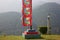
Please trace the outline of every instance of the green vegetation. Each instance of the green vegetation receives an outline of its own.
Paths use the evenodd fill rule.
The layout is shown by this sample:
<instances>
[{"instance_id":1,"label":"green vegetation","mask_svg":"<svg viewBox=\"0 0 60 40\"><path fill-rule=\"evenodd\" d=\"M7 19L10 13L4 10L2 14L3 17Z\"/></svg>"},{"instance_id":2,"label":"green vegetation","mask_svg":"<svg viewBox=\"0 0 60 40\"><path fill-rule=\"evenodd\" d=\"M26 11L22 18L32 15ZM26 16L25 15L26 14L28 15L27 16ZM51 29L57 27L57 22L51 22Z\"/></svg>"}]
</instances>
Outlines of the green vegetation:
<instances>
[{"instance_id":1,"label":"green vegetation","mask_svg":"<svg viewBox=\"0 0 60 40\"><path fill-rule=\"evenodd\" d=\"M42 39L25 39L21 36L17 36L11 35L8 36L0 35L0 40L60 40L60 35L40 35L44 38Z\"/></svg>"},{"instance_id":2,"label":"green vegetation","mask_svg":"<svg viewBox=\"0 0 60 40\"><path fill-rule=\"evenodd\" d=\"M8 35L10 36L5 35L7 36L1 35L0 38L0 40L24 40L24 38L20 36Z\"/></svg>"},{"instance_id":3,"label":"green vegetation","mask_svg":"<svg viewBox=\"0 0 60 40\"><path fill-rule=\"evenodd\" d=\"M39 32L43 34L46 34L47 32L47 27L38 27Z\"/></svg>"},{"instance_id":4,"label":"green vegetation","mask_svg":"<svg viewBox=\"0 0 60 40\"><path fill-rule=\"evenodd\" d=\"M47 40L60 40L60 35L42 35L43 38Z\"/></svg>"}]
</instances>

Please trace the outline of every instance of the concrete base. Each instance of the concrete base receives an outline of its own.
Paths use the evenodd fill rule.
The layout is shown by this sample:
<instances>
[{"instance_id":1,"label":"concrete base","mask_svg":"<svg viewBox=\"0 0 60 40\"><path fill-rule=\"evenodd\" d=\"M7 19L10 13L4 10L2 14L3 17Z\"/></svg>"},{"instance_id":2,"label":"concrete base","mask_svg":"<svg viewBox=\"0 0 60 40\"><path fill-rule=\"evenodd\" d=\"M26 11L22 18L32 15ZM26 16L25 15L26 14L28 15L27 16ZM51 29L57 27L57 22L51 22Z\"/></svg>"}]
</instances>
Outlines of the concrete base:
<instances>
[{"instance_id":1,"label":"concrete base","mask_svg":"<svg viewBox=\"0 0 60 40\"><path fill-rule=\"evenodd\" d=\"M36 39L41 37L41 35L37 32L34 30L26 29L28 30L23 33L22 32L22 36L26 39Z\"/></svg>"}]
</instances>

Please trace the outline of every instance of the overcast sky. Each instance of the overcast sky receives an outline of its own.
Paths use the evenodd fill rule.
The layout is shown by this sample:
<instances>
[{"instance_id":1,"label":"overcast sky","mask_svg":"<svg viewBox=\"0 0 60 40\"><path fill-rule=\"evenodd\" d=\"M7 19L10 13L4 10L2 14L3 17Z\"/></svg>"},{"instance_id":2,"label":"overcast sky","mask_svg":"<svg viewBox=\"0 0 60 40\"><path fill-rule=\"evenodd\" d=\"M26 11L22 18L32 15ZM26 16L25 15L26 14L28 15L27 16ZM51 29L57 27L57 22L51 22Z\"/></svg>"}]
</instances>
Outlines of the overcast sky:
<instances>
[{"instance_id":1,"label":"overcast sky","mask_svg":"<svg viewBox=\"0 0 60 40\"><path fill-rule=\"evenodd\" d=\"M22 0L0 0L0 14L2 12L15 11L20 12L21 11L21 7L22 5L21 4ZM33 8L35 8L35 7L45 3L48 2L55 2L59 3L60 1L60 0L33 0Z\"/></svg>"}]
</instances>

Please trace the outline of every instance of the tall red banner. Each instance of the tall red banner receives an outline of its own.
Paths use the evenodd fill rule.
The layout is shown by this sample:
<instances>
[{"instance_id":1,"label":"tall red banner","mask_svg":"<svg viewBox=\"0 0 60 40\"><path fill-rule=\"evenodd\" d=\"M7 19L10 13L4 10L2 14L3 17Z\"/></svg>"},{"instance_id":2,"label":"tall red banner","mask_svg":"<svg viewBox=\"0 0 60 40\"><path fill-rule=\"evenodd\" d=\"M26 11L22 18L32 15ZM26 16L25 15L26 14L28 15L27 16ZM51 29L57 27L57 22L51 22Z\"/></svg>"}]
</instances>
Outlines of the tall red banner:
<instances>
[{"instance_id":1,"label":"tall red banner","mask_svg":"<svg viewBox=\"0 0 60 40\"><path fill-rule=\"evenodd\" d=\"M22 22L24 26L32 26L32 0L22 0Z\"/></svg>"}]
</instances>

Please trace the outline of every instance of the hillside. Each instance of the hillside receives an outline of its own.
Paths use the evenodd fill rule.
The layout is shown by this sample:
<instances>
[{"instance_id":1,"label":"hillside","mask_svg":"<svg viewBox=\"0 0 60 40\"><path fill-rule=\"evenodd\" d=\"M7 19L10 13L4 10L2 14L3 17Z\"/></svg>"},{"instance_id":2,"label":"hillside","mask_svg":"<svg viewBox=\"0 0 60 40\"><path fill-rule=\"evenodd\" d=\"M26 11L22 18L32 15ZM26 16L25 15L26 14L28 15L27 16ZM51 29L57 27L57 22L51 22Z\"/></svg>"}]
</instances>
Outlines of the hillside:
<instances>
[{"instance_id":1,"label":"hillside","mask_svg":"<svg viewBox=\"0 0 60 40\"><path fill-rule=\"evenodd\" d=\"M51 33L54 34L60 34L60 17L59 19L60 15L60 4L54 3L46 3L42 5L37 7L34 9L33 10L33 29L37 29L39 25L40 26L46 26L47 24L47 16L50 12L51 20ZM21 13L17 12L6 12L4 13L0 13L0 34L14 35L21 35L23 31L24 32L27 28L30 28L28 27L24 27L22 24L21 19L20 21L21 15Z\"/></svg>"},{"instance_id":2,"label":"hillside","mask_svg":"<svg viewBox=\"0 0 60 40\"><path fill-rule=\"evenodd\" d=\"M14 35L21 35L22 33L23 31L24 33L24 29L25 30L30 27L25 27L23 26L21 20L22 22L21 17L21 13L17 12L6 12L4 13L0 13L0 36L1 34ZM37 24L33 23L34 27L35 30L36 28L35 24L36 25Z\"/></svg>"},{"instance_id":3,"label":"hillside","mask_svg":"<svg viewBox=\"0 0 60 40\"><path fill-rule=\"evenodd\" d=\"M42 35L43 39L25 39L21 36L16 36L12 35L8 36L2 36L4 35L0 36L0 40L60 40L60 35Z\"/></svg>"},{"instance_id":4,"label":"hillside","mask_svg":"<svg viewBox=\"0 0 60 40\"><path fill-rule=\"evenodd\" d=\"M46 26L47 24L47 17L49 13L50 15L51 19L50 17L51 21L51 30L52 34L60 34L60 17L59 19L60 15L60 4L58 4L54 2L49 2L51 3L46 3L40 6L36 7L36 9L33 9L33 21L39 26Z\"/></svg>"},{"instance_id":5,"label":"hillside","mask_svg":"<svg viewBox=\"0 0 60 40\"><path fill-rule=\"evenodd\" d=\"M20 25L21 25L20 17L21 17L20 13L16 12L7 12L5 13L1 13L0 16L0 34L3 34L4 33L8 35L9 34L16 34L14 35L18 34L22 34L20 33L22 29L21 29ZM19 31L19 29L20 29L20 30Z\"/></svg>"}]
</instances>

